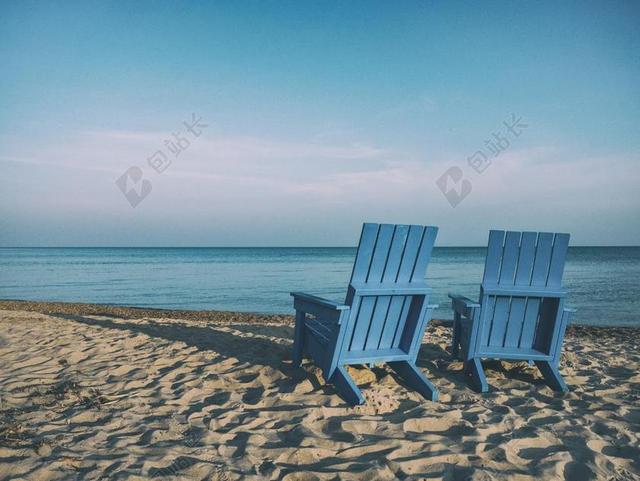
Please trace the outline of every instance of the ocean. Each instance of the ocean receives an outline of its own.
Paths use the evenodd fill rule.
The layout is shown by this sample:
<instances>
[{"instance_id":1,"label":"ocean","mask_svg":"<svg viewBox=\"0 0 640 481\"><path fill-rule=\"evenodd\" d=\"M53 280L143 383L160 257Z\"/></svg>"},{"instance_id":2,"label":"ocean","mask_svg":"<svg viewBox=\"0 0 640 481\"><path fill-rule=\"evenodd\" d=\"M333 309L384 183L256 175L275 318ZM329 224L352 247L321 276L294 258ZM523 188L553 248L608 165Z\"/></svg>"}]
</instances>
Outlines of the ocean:
<instances>
[{"instance_id":1,"label":"ocean","mask_svg":"<svg viewBox=\"0 0 640 481\"><path fill-rule=\"evenodd\" d=\"M293 313L290 291L304 291L338 301L343 301L355 254L355 248L0 248L0 299L82 302L171 309L245 311L265 313ZM578 309L573 322L580 324L614 326L640 326L640 247L572 247L569 251L564 279L570 293L567 304ZM449 320L452 316L447 292L453 292L477 299L486 249L441 247L435 249L426 277L433 288L432 301L441 305L433 317Z\"/></svg>"}]
</instances>

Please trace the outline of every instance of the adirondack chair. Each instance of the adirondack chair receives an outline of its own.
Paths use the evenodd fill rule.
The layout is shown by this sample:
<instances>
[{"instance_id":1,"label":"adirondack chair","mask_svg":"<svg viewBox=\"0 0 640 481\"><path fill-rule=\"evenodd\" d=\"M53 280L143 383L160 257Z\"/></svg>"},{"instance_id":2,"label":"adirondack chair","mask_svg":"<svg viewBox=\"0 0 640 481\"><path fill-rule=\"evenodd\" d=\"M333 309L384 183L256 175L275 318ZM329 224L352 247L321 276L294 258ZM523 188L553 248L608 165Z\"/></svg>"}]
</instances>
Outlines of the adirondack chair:
<instances>
[{"instance_id":1,"label":"adirondack chair","mask_svg":"<svg viewBox=\"0 0 640 481\"><path fill-rule=\"evenodd\" d=\"M474 387L482 393L489 389L480 359L525 360L536 364L548 385L554 390L565 392L569 390L559 372L558 368L565 329L575 310L564 306L566 291L561 284L570 234L552 233L518 232L490 231L483 279L480 290L479 303L462 296L449 294L454 312L452 354L457 357L461 348L466 371L471 377Z\"/></svg>"},{"instance_id":2,"label":"adirondack chair","mask_svg":"<svg viewBox=\"0 0 640 481\"><path fill-rule=\"evenodd\" d=\"M293 362L299 367L304 353L309 355L322 370L325 380L334 385L341 396L352 405L365 402L361 392L346 370L347 365L386 363L412 388L429 400L437 401L438 391L416 366L415 362L427 324L436 305L427 304L431 290L425 282L424 277L437 233L437 228L414 225L397 225L364 223L354 265L344 304L337 303L304 293L292 292L296 314Z\"/></svg>"}]
</instances>

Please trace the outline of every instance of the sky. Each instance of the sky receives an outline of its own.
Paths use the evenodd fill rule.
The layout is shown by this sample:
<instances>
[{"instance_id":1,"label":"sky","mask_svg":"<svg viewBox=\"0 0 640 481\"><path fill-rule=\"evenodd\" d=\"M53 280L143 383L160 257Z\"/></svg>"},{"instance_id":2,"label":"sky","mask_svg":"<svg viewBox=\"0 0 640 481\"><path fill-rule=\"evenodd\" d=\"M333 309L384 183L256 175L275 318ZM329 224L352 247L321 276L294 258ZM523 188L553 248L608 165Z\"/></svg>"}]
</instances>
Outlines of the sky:
<instances>
[{"instance_id":1,"label":"sky","mask_svg":"<svg viewBox=\"0 0 640 481\"><path fill-rule=\"evenodd\" d=\"M572 233L571 245L640 245L640 2L268 2L90 2L8 1L1 3L0 24L0 246L354 246L363 222L409 223L440 226L437 245L485 245L489 228Z\"/></svg>"}]
</instances>

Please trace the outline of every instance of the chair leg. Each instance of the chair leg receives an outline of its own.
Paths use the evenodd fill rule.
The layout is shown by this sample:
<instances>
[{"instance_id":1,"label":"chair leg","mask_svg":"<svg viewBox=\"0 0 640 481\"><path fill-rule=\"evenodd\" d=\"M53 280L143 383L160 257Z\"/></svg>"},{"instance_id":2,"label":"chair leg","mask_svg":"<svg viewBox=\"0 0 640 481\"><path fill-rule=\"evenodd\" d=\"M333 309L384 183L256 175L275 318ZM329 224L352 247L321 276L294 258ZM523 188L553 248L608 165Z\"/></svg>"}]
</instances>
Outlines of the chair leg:
<instances>
[{"instance_id":1,"label":"chair leg","mask_svg":"<svg viewBox=\"0 0 640 481\"><path fill-rule=\"evenodd\" d=\"M305 313L300 311L296 311L296 316L294 336L293 351L292 359L294 367L299 367L301 363L303 355L304 335L304 327Z\"/></svg>"},{"instance_id":2,"label":"chair leg","mask_svg":"<svg viewBox=\"0 0 640 481\"><path fill-rule=\"evenodd\" d=\"M359 405L364 403L364 398L361 392L349 374L344 366L337 366L328 382L334 384L338 392L342 398L352 405Z\"/></svg>"},{"instance_id":3,"label":"chair leg","mask_svg":"<svg viewBox=\"0 0 640 481\"><path fill-rule=\"evenodd\" d=\"M483 369L480 358L473 358L466 361L465 366L465 372L471 375L473 387L480 392L488 392L488 384Z\"/></svg>"},{"instance_id":4,"label":"chair leg","mask_svg":"<svg viewBox=\"0 0 640 481\"><path fill-rule=\"evenodd\" d=\"M454 316L453 324L452 337L452 341L451 350L453 358L457 358L459 353L460 333L459 318L458 320L459 314L456 313Z\"/></svg>"},{"instance_id":5,"label":"chair leg","mask_svg":"<svg viewBox=\"0 0 640 481\"><path fill-rule=\"evenodd\" d=\"M408 386L415 390L428 400L436 402L438 399L438 392L436 388L416 366L407 361L395 361L387 363L404 381Z\"/></svg>"},{"instance_id":6,"label":"chair leg","mask_svg":"<svg viewBox=\"0 0 640 481\"><path fill-rule=\"evenodd\" d=\"M563 392L568 392L568 388L561 375L557 367L548 361L536 361L535 363L541 372L546 382L554 391Z\"/></svg>"}]
</instances>

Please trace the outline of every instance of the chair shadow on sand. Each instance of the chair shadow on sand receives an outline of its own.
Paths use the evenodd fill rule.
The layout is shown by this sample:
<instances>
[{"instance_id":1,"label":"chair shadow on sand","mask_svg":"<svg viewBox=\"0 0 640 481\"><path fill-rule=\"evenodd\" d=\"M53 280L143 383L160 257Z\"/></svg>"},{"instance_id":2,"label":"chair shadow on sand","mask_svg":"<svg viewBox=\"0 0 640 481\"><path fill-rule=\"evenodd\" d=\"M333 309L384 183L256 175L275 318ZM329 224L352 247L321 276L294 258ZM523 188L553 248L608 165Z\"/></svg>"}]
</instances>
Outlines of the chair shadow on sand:
<instances>
[{"instance_id":1,"label":"chair shadow on sand","mask_svg":"<svg viewBox=\"0 0 640 481\"><path fill-rule=\"evenodd\" d=\"M269 366L284 376L274 381L273 389L283 394L293 392L300 383L306 380L311 381L314 392L336 397L338 393L332 385L321 383L317 375L307 369L293 367L291 360L293 325L265 325L248 323L230 324L190 325L175 321L168 322L148 320L133 322L113 316L113 320L97 316L93 317L65 314L51 314L55 317L97 328L123 331L125 336L145 335L157 340L184 343L187 347L211 354L210 363L215 364L227 358L237 359L238 363L222 373L242 382L255 379L257 370L248 368L252 366ZM308 434L302 426L306 414L298 411L318 407L317 397L309 396L309 403L280 401L268 406L253 407L261 398L262 390L248 383L243 399L245 403L241 420L245 421L264 411L292 411L292 415L273 425L271 429L282 430L278 440L269 441L269 448L288 447L299 444ZM417 359L417 366L444 387L443 391L470 391L466 376L458 369L448 369L454 360L448 350L431 340L428 331ZM393 438L374 433L355 434L344 429L343 423L359 418L358 412L348 411L343 414L336 413L328 421L322 432L336 442L358 443L360 447L373 446ZM402 424L406 418L424 415L422 407L431 412L436 412L441 408L426 401L418 401L405 396L394 410L385 415L388 422ZM278 462L283 474L303 469L327 473L337 473L344 468L344 458L330 456L300 465L292 462ZM209 420L225 415L226 409L218 406L228 401L228 392L214 392L200 401L191 403L181 414L186 417L208 407L205 419ZM154 476L174 472L181 472L196 463L206 461L181 457L167 460L163 466L150 470ZM355 472L364 472L384 451L375 450L349 463L349 469ZM436 434L462 442L462 436L472 433L470 427L452 426L447 430ZM140 440L145 445L170 448L173 441L153 441L153 428L140 433ZM468 469L445 463L442 470L455 479L464 479L469 473ZM228 444L239 445L234 457L243 456L247 433L237 433ZM372 369L377 379L389 374L406 389L402 380L382 364ZM470 455L475 452L476 442L465 443L461 453ZM201 446L203 433L193 432L193 446ZM215 428L218 433L226 433L237 428L235 424ZM403 456L402 461L420 460L421 454ZM254 402L246 399L256 389L260 391ZM447 449L432 451L430 455L446 455ZM458 402L473 404L474 400L470 398ZM156 415L152 414L145 421L154 422ZM161 369L168 372L176 366L172 365ZM409 434L405 435L419 439L420 434ZM509 371L508 377L514 377L514 371ZM531 376L527 375L526 381L531 383ZM499 435L495 442L502 441ZM372 381L373 387L379 383ZM491 371L494 366L488 363Z\"/></svg>"},{"instance_id":2,"label":"chair shadow on sand","mask_svg":"<svg viewBox=\"0 0 640 481\"><path fill-rule=\"evenodd\" d=\"M293 367L291 363L291 352L294 326L282 325L268 325L241 323L213 324L206 326L188 325L181 322L159 322L155 321L131 322L127 319L120 318L116 321L108 319L69 314L52 314L54 317L105 329L113 329L134 334L143 334L152 338L173 342L182 342L188 347L193 347L200 351L209 351L213 354L222 358L236 358L239 363L256 364L268 366L282 373L290 381L284 388L286 393L292 391L298 383L307 380L311 382L315 390L320 390L330 396L338 395L333 386L321 382L318 376L309 373L307 369ZM418 365L435 379L444 377L458 388L464 388L466 381L462 373L448 371L437 367L451 360L451 355L437 344L423 343L418 358ZM407 387L399 376L389 370L389 372L400 385ZM379 367L375 367L376 377L384 376ZM222 328L240 332L246 336L235 334ZM215 363L218 359L211 357L211 363Z\"/></svg>"},{"instance_id":3,"label":"chair shadow on sand","mask_svg":"<svg viewBox=\"0 0 640 481\"><path fill-rule=\"evenodd\" d=\"M327 395L338 395L333 386L321 382L317 376L310 373L305 369L295 368L291 362L292 343L294 326L285 325L240 323L211 324L206 326L188 325L181 322L158 322L153 320L142 322L128 322L122 317L116 321L70 314L53 314L56 317L96 327L137 333L172 342L183 342L186 346L195 348L199 351L210 351L223 358L236 358L239 363L256 364L268 366L282 373L290 381L281 387L287 392L291 392L298 383L308 379L316 390L321 390ZM428 332L422 344L417 359L417 365L432 379L445 379L457 390L471 389L468 376L460 369L448 370L450 364L456 362L449 351L430 341ZM508 377L535 384L544 384L543 380L535 377L520 365L509 368L497 361L486 361L485 366L490 371L497 371ZM401 385L410 390L403 380L392 371L385 370ZM385 374L377 366L374 370L377 379ZM223 329L227 328L247 335L241 336ZM210 362L215 363L217 358L212 358Z\"/></svg>"},{"instance_id":4,"label":"chair shadow on sand","mask_svg":"<svg viewBox=\"0 0 640 481\"><path fill-rule=\"evenodd\" d=\"M241 323L213 324L205 326L189 325L177 321L166 322L151 320L141 320L137 322L130 322L125 318L110 315L114 320L79 315L58 313L51 316L95 327L124 331L133 335L143 334L152 338L173 342L179 342L203 352L212 352L211 364L230 358L236 358L239 364L236 377L241 380L243 364L269 366L286 376L284 382L278 382L278 386L284 393L292 392L301 381L309 380L315 390L319 390L328 395L334 394L333 388L320 382L319 378L306 370L293 367L291 361L291 340L293 336L293 326ZM240 331L243 335L234 334L225 329ZM247 373L247 377L253 376Z\"/></svg>"},{"instance_id":5,"label":"chair shadow on sand","mask_svg":"<svg viewBox=\"0 0 640 481\"><path fill-rule=\"evenodd\" d=\"M463 362L453 357L449 348L443 349L440 345L426 342L422 344L417 360L417 366L431 374L434 379L446 379L457 390L466 390L473 391L471 373L464 373ZM505 378L524 382L535 388L546 385L544 379L538 375L537 368L530 367L524 361L504 363L499 360L485 360L483 363L484 369L489 373L489 377L492 382L496 373ZM454 369L449 368L451 364L457 364ZM429 336L427 331L427 340Z\"/></svg>"}]
</instances>

